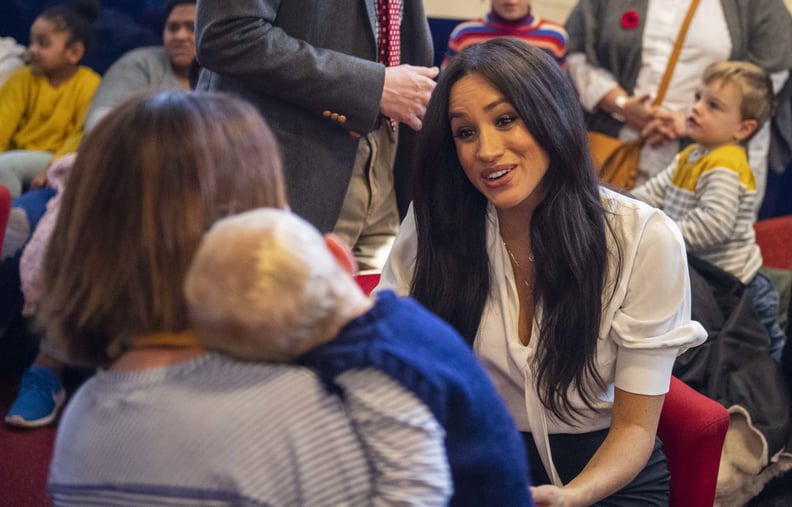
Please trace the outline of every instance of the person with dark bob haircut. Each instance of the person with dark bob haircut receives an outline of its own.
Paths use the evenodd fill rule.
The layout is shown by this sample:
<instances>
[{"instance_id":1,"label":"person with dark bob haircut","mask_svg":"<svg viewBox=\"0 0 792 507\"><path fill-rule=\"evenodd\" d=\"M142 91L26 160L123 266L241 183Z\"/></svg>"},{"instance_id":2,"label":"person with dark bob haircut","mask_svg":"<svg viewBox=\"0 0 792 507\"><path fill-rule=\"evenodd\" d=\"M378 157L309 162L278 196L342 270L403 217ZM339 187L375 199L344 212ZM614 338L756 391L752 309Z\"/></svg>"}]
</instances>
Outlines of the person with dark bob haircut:
<instances>
[{"instance_id":1,"label":"person with dark bob haircut","mask_svg":"<svg viewBox=\"0 0 792 507\"><path fill-rule=\"evenodd\" d=\"M461 51L443 73L430 102L421 133L413 183L414 201L401 227L378 286L408 293L454 326L470 344L487 369L523 435L532 471L534 501L540 506L629 505L667 505L669 474L655 431L676 355L706 339L705 330L690 317L690 292L684 243L677 228L662 212L599 185L592 166L582 114L575 91L557 64L540 50L514 39L495 39Z\"/></svg>"},{"instance_id":2,"label":"person with dark bob haircut","mask_svg":"<svg viewBox=\"0 0 792 507\"><path fill-rule=\"evenodd\" d=\"M165 92L131 98L106 115L89 134L75 161L44 261L44 291L39 316L54 347L69 362L102 368L76 392L60 420L47 489L56 505L369 505L373 472L339 397L325 390L316 375L300 366L242 362L206 351L190 330L187 304L182 290L187 270L206 230L218 219L258 207L287 208L280 157L275 138L252 104L220 94Z\"/></svg>"}]
</instances>

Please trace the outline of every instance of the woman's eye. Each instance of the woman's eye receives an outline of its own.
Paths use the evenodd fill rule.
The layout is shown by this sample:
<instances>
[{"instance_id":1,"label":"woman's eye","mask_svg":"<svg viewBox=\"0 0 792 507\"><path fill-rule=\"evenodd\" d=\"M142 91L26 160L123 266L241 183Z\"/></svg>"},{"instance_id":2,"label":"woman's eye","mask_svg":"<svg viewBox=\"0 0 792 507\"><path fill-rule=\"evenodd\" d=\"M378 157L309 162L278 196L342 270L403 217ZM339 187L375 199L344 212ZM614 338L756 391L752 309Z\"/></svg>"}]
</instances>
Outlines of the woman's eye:
<instances>
[{"instance_id":1,"label":"woman's eye","mask_svg":"<svg viewBox=\"0 0 792 507\"><path fill-rule=\"evenodd\" d=\"M474 133L473 129L467 128L460 128L455 131L454 137L461 139L465 139L471 137Z\"/></svg>"},{"instance_id":2,"label":"woman's eye","mask_svg":"<svg viewBox=\"0 0 792 507\"><path fill-rule=\"evenodd\" d=\"M506 115L499 117L496 122L497 127L505 127L515 122L516 121L516 117L511 115Z\"/></svg>"}]
</instances>

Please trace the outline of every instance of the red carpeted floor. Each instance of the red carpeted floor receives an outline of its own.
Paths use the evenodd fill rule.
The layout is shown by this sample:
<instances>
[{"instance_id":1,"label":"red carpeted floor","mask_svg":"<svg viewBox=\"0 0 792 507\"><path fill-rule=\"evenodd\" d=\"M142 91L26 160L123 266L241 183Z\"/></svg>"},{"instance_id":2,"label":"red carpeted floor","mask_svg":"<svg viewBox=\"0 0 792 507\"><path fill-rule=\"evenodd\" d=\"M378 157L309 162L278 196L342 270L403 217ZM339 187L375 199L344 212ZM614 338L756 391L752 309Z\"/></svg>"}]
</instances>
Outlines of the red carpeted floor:
<instances>
[{"instance_id":1,"label":"red carpeted floor","mask_svg":"<svg viewBox=\"0 0 792 507\"><path fill-rule=\"evenodd\" d=\"M47 427L29 430L12 429L0 421L0 505L18 507L35 507L51 505L46 494L45 487L55 434L55 423ZM0 414L6 414L16 396L18 385L18 379L0 378Z\"/></svg>"}]
</instances>

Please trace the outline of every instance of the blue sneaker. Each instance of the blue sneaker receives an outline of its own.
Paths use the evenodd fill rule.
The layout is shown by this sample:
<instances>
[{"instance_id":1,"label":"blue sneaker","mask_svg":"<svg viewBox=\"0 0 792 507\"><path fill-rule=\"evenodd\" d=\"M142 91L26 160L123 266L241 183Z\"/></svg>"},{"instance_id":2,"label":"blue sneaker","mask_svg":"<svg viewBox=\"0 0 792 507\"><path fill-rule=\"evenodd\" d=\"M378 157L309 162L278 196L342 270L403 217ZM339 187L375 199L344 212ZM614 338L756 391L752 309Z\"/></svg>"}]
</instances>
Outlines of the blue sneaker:
<instances>
[{"instance_id":1,"label":"blue sneaker","mask_svg":"<svg viewBox=\"0 0 792 507\"><path fill-rule=\"evenodd\" d=\"M49 425L55 418L59 409L65 401L65 392L57 375L49 368L38 365L33 365L26 369L23 375L18 395L8 414L5 418L6 423L13 426L31 428Z\"/></svg>"}]
</instances>

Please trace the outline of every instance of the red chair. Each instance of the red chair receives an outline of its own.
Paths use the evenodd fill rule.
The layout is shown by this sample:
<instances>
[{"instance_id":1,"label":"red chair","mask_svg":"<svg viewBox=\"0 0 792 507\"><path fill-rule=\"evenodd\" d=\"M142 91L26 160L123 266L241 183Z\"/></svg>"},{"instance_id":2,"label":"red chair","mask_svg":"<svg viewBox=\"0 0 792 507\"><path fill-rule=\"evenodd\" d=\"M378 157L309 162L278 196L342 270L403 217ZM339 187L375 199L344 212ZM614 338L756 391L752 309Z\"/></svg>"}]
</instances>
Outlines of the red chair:
<instances>
[{"instance_id":1,"label":"red chair","mask_svg":"<svg viewBox=\"0 0 792 507\"><path fill-rule=\"evenodd\" d=\"M670 505L674 507L700 507L713 505L722 448L729 422L729 414L723 406L691 388L676 377L672 377L669 391L666 396L658 427L658 434L663 442L663 448L667 458L671 476L670 491ZM368 294L378 284L380 274L365 274L355 276L359 286Z\"/></svg>"},{"instance_id":2,"label":"red chair","mask_svg":"<svg viewBox=\"0 0 792 507\"><path fill-rule=\"evenodd\" d=\"M674 507L691 507L710 506L714 504L718 472L722 449L729 423L729 414L722 405L693 389L672 375L669 391L666 396L658 427L658 435L663 443L663 449L666 455L671 476L670 487L670 505Z\"/></svg>"},{"instance_id":3,"label":"red chair","mask_svg":"<svg viewBox=\"0 0 792 507\"><path fill-rule=\"evenodd\" d=\"M757 222L754 225L756 236L756 240L761 249L763 258L763 265L774 268L792 270L792 215L786 215L767 219Z\"/></svg>"},{"instance_id":4,"label":"red chair","mask_svg":"<svg viewBox=\"0 0 792 507\"><path fill-rule=\"evenodd\" d=\"M0 250L2 250L2 246L5 234L5 231L10 213L11 203L11 196L8 188L0 184Z\"/></svg>"}]
</instances>

